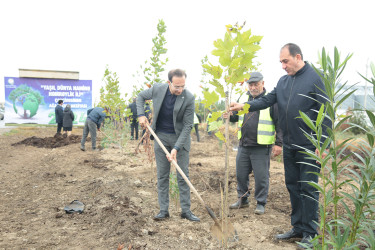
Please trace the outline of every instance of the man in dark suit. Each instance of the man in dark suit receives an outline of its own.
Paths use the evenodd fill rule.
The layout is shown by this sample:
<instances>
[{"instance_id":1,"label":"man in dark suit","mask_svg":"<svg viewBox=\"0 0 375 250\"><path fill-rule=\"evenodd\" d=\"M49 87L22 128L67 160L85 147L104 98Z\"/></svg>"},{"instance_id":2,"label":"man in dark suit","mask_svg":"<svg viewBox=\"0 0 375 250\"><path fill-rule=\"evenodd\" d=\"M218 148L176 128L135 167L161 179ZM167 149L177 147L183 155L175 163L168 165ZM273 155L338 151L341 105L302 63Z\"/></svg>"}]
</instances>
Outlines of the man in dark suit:
<instances>
[{"instance_id":1,"label":"man in dark suit","mask_svg":"<svg viewBox=\"0 0 375 250\"><path fill-rule=\"evenodd\" d=\"M188 169L189 161L189 154L191 142L190 133L193 126L195 103L195 98L192 93L185 89L185 84L186 74L183 70L175 69L168 72L168 83L156 83L150 88L140 92L137 98L137 108L139 123L143 128L149 123L145 115L144 106L146 100L153 100L153 108L154 114L151 126L163 144L170 153L170 157L166 157L165 153L158 143L154 143L155 158L157 166L158 190L158 199L160 208L160 212L153 218L156 220L163 220L169 217L169 185L170 161L175 160L189 179L189 173ZM180 174L177 173L178 184L180 193L181 217L193 221L201 221L190 210L190 188Z\"/></svg>"},{"instance_id":2,"label":"man in dark suit","mask_svg":"<svg viewBox=\"0 0 375 250\"><path fill-rule=\"evenodd\" d=\"M139 123L137 117L136 99L137 98L133 98L133 102L127 107L131 110L131 115L129 116L131 124L131 140L138 140L138 127ZM135 138L134 135L134 131L135 133Z\"/></svg>"},{"instance_id":3,"label":"man in dark suit","mask_svg":"<svg viewBox=\"0 0 375 250\"><path fill-rule=\"evenodd\" d=\"M63 100L59 100L58 103L55 108L55 119L58 126L57 127L57 133L60 133L61 135L61 131L63 126L63 110L62 106L63 104Z\"/></svg>"}]
</instances>

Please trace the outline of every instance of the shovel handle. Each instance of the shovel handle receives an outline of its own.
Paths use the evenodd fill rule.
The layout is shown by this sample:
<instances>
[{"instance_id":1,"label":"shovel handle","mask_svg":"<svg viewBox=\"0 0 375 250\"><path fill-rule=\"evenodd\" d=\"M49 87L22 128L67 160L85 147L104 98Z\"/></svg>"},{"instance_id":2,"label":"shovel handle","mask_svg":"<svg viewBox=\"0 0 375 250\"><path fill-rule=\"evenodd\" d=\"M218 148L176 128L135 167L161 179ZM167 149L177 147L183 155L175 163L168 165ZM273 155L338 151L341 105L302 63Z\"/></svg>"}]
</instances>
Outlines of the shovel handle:
<instances>
[{"instance_id":1,"label":"shovel handle","mask_svg":"<svg viewBox=\"0 0 375 250\"><path fill-rule=\"evenodd\" d=\"M197 191L191 183L187 177L178 165L176 161L172 159L172 163L191 189L195 195L196 195L203 206L207 207L205 203ZM170 156L170 154L158 137L149 125L147 123L147 127L150 132L159 145L163 150L166 154L166 155Z\"/></svg>"},{"instance_id":2,"label":"shovel handle","mask_svg":"<svg viewBox=\"0 0 375 250\"><path fill-rule=\"evenodd\" d=\"M206 209L210 216L214 221L218 228L222 231L222 228L219 221L214 213L205 203L202 198L194 187L190 181L178 165L176 161L174 160L172 160L172 164L174 165L176 169L180 174L186 182L190 188L197 197L200 202ZM147 127L150 132L154 137L154 138L166 154L166 155L170 156L170 154L158 137L152 129L147 123L146 125Z\"/></svg>"}]
</instances>

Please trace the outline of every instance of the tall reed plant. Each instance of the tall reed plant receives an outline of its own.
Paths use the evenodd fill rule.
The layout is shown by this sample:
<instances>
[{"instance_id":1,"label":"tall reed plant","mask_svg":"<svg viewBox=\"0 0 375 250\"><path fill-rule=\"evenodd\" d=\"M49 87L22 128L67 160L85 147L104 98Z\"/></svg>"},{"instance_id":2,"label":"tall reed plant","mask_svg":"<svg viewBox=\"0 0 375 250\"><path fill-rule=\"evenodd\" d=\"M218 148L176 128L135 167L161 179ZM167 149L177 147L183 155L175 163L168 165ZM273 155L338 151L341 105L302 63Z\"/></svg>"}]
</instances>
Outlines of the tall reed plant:
<instances>
[{"instance_id":1,"label":"tall reed plant","mask_svg":"<svg viewBox=\"0 0 375 250\"><path fill-rule=\"evenodd\" d=\"M318 150L320 154L305 149L305 153L311 158L315 159L321 165L321 172L316 174L321 178L319 183L310 182L309 184L315 187L320 192L321 198L319 202L320 210L320 221L317 225L321 233L313 239L314 249L357 249L361 246L371 249L375 247L373 237L375 188L375 160L373 147L375 138L375 117L372 112L364 110L372 124L367 128L360 127L367 136L357 145L351 145L352 137L340 142L336 139L344 132L339 128L344 124L348 124L348 131L355 125L349 123L351 115L338 117L337 112L343 102L349 98L355 91L353 86L348 87L346 82L342 83L341 76L352 54L347 55L342 61L338 50L335 46L333 59L322 49L319 60L320 67L314 67L324 83L327 100L321 107L315 121L310 119L306 114L300 112L301 118L314 132L314 134L304 134ZM323 135L323 119L331 119L332 125L326 129L328 136ZM349 145L356 148L355 152L346 153Z\"/></svg>"}]
</instances>

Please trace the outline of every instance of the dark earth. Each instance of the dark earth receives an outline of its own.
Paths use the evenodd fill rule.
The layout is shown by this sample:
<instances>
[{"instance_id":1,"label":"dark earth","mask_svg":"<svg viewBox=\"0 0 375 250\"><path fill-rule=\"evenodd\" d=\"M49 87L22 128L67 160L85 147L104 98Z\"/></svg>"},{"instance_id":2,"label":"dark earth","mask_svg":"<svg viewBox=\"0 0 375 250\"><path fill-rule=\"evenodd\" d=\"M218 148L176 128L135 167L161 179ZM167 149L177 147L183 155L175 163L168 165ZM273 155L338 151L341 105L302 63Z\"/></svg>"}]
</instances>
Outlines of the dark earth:
<instances>
[{"instance_id":1,"label":"dark earth","mask_svg":"<svg viewBox=\"0 0 375 250\"><path fill-rule=\"evenodd\" d=\"M167 221L157 222L152 219L158 212L155 163L149 161L150 156L144 151L153 147L141 145L139 154L134 153L139 141L129 140L124 148L113 145L98 151L87 150L83 152L79 148L83 128L74 128L72 136L55 135L56 127L20 127L11 129L0 129L0 249L116 249L120 244L125 249L220 249L222 244L211 234L210 228L215 223L193 193L191 195L193 213L200 217L201 222L195 223L180 218L179 205L171 197L169 210L171 217ZM249 208L229 211L229 220L238 233L238 240L230 239L228 249L296 249L297 244L293 242L277 242L273 240L273 235L290 229L290 207L289 196L284 183L283 165L279 158L271 160L269 196L265 215L254 215L256 203L253 197L253 178L250 183L251 203ZM225 150L215 137L205 135L202 128L200 142L196 141L195 135L192 131L192 149L190 153L190 180L207 205L212 208L217 217L221 217L221 197L220 186L224 186ZM231 146L229 152L229 193L228 204L236 201L235 157L237 152ZM63 208L76 199L85 205L83 213L67 214ZM86 141L86 150L91 148L90 141ZM100 133L99 140L104 136Z\"/></svg>"}]
</instances>

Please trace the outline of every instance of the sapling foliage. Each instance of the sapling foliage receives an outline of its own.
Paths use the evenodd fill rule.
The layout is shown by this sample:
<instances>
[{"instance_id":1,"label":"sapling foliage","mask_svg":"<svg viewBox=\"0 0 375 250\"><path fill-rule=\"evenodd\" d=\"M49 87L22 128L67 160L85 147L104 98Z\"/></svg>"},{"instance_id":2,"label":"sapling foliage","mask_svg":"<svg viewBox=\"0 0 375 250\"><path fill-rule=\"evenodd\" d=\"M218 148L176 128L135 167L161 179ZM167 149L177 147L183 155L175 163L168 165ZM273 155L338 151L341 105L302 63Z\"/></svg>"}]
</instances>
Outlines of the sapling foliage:
<instances>
[{"instance_id":1,"label":"sapling foliage","mask_svg":"<svg viewBox=\"0 0 375 250\"><path fill-rule=\"evenodd\" d=\"M104 85L100 90L100 101L98 105L104 108L106 113L106 124L103 129L105 135L104 144L108 146L109 142L113 143L117 145L121 148L123 148L127 140L126 141L127 136L125 132L125 125L124 121L125 111L125 101L121 96L119 83L119 79L116 72L111 72L107 64L105 71L103 79Z\"/></svg>"},{"instance_id":2,"label":"sapling foliage","mask_svg":"<svg viewBox=\"0 0 375 250\"><path fill-rule=\"evenodd\" d=\"M231 98L233 92L239 89L237 83L249 78L251 72L257 68L253 61L256 56L256 52L261 48L259 44L263 36L258 36L252 35L251 30L243 31L244 23L241 27L237 24L233 25L226 25L226 31L224 35L224 39L218 39L213 43L215 48L211 54L217 57L219 64L211 63L209 60L202 66L209 77L210 75L209 85L215 89L211 91L207 88L203 89L204 100L202 102L205 106L205 108L209 108L221 99L225 98L225 110L219 110L211 113L211 117L207 119L210 124L210 128L218 128L222 126L224 122L220 119L224 111L229 109L229 105ZM217 131L215 134L219 139L225 143L225 178L223 216L224 228L228 225L227 220L228 210L228 193L229 159L228 155L229 141L229 117L225 122L225 136L221 131ZM228 244L225 239L224 245Z\"/></svg>"},{"instance_id":3,"label":"sapling foliage","mask_svg":"<svg viewBox=\"0 0 375 250\"><path fill-rule=\"evenodd\" d=\"M144 62L144 65L140 65L140 68L133 77L141 78L140 84L133 86L133 90L132 97L137 96L139 92L145 89L145 85L150 87L154 84L162 81L161 77L161 73L165 71L164 67L168 61L168 57L166 57L167 50L166 45L167 42L164 36L167 28L163 19L159 19L157 26L157 35L152 39L153 45L152 50L152 54L149 59Z\"/></svg>"}]
</instances>

